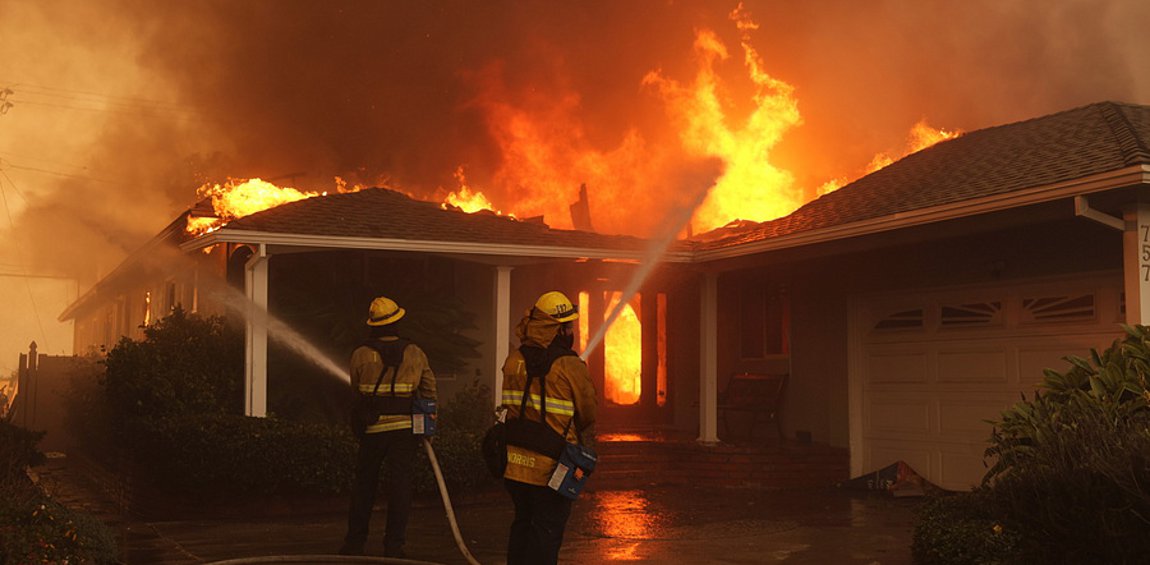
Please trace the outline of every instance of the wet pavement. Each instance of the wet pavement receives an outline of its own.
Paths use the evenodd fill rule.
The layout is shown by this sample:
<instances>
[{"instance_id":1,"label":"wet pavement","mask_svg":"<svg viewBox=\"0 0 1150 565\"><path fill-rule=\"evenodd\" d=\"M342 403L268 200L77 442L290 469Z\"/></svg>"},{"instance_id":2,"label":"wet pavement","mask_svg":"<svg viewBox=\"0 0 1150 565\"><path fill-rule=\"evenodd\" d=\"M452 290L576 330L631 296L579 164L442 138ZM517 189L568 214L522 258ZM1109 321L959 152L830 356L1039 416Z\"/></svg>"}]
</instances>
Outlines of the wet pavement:
<instances>
[{"instance_id":1,"label":"wet pavement","mask_svg":"<svg viewBox=\"0 0 1150 565\"><path fill-rule=\"evenodd\" d=\"M914 514L922 498L895 498L887 494L849 491L832 487L784 491L753 489L652 486L633 490L594 490L576 501L561 554L562 563L602 563L609 562L717 564L784 563L841 564L909 564ZM126 515L61 457L38 469L42 483L63 503L94 513L110 525L120 538L122 561L131 565L157 563L190 564L249 558L330 554L340 545L346 519L338 500L309 515L233 517L216 519L144 520ZM512 513L506 494L494 490L463 495L452 493L457 520L471 553L482 564L505 564L505 544ZM409 525L407 552L410 559L445 564L467 564L455 544L446 515L438 498L417 499ZM377 509L368 554L381 555L383 512Z\"/></svg>"}]
</instances>

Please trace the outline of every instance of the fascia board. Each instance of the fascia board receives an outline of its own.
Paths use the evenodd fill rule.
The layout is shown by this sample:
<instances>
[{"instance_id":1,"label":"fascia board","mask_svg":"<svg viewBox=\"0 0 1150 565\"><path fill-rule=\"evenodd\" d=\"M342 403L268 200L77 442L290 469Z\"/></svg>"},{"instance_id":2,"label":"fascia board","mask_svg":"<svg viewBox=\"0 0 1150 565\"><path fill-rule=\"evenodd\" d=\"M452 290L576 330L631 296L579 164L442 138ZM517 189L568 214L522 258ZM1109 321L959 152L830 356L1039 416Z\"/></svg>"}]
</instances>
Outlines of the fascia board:
<instances>
[{"instance_id":1,"label":"fascia board","mask_svg":"<svg viewBox=\"0 0 1150 565\"><path fill-rule=\"evenodd\" d=\"M339 237L320 236L267 232L230 230L225 227L183 244L181 249L187 252L220 243L260 243L275 245L337 249L367 249L476 255L509 256L530 256L554 258L571 258L641 260L645 255L645 250L624 250L547 246L395 239ZM670 252L661 257L664 262L691 262L691 254L686 252Z\"/></svg>"},{"instance_id":2,"label":"fascia board","mask_svg":"<svg viewBox=\"0 0 1150 565\"><path fill-rule=\"evenodd\" d=\"M702 263L827 242L993 212L1140 184L1150 184L1150 165L1138 165L1069 181L918 210L913 210L842 225L790 234L774 238L712 250L696 251L693 255L694 262Z\"/></svg>"}]
</instances>

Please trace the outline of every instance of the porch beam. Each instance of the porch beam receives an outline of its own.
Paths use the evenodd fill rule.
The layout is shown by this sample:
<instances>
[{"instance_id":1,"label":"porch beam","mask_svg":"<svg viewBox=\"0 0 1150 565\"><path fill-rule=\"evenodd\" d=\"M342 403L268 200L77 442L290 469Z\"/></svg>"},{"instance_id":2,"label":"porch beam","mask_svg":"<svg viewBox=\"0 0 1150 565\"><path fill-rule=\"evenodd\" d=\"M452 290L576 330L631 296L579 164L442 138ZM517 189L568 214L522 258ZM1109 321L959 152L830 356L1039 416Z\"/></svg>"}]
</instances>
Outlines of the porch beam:
<instances>
[{"instance_id":1,"label":"porch beam","mask_svg":"<svg viewBox=\"0 0 1150 565\"><path fill-rule=\"evenodd\" d=\"M705 272L702 277L700 288L700 396L699 409L700 433L698 441L702 443L718 443L717 428L717 332L718 274L713 272Z\"/></svg>"},{"instance_id":2,"label":"porch beam","mask_svg":"<svg viewBox=\"0 0 1150 565\"><path fill-rule=\"evenodd\" d=\"M266 245L260 244L258 250L245 264L245 294L249 301L248 314L245 318L246 324L245 399L245 415L257 417L265 417L267 413L267 369L268 335L266 319L268 306L268 258Z\"/></svg>"},{"instance_id":3,"label":"porch beam","mask_svg":"<svg viewBox=\"0 0 1150 565\"><path fill-rule=\"evenodd\" d=\"M494 302L495 340L494 371L494 385L492 392L494 407L502 405L502 387L503 381L502 366L509 353L510 344L511 280L511 273L513 267L501 265L495 268Z\"/></svg>"}]
</instances>

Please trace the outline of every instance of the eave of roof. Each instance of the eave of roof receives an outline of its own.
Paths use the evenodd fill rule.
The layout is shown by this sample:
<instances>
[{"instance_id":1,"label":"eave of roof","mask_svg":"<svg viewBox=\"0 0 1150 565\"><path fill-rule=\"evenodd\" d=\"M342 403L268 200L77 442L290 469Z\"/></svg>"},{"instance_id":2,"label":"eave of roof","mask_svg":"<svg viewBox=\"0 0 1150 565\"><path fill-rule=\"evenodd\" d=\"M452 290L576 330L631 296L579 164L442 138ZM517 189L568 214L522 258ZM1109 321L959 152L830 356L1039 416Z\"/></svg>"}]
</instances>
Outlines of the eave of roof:
<instances>
[{"instance_id":1,"label":"eave of roof","mask_svg":"<svg viewBox=\"0 0 1150 565\"><path fill-rule=\"evenodd\" d=\"M192 251L221 243L263 244L324 249L343 249L384 250L454 254L529 257L639 260L648 250L636 247L617 249L602 247L568 247L553 245L535 245L457 241L443 241L411 239L330 236L239 230L225 227L182 244L181 250ZM692 257L689 251L670 251L662 257L665 262L690 262Z\"/></svg>"},{"instance_id":2,"label":"eave of roof","mask_svg":"<svg viewBox=\"0 0 1150 565\"><path fill-rule=\"evenodd\" d=\"M707 249L698 249L691 255L694 262L705 262L732 258L883 232L1014 208L1142 184L1150 185L1150 165L1136 165L1066 182L937 206L913 210L847 223L809 230L797 231L778 236L743 242L726 242L723 246Z\"/></svg>"}]
</instances>

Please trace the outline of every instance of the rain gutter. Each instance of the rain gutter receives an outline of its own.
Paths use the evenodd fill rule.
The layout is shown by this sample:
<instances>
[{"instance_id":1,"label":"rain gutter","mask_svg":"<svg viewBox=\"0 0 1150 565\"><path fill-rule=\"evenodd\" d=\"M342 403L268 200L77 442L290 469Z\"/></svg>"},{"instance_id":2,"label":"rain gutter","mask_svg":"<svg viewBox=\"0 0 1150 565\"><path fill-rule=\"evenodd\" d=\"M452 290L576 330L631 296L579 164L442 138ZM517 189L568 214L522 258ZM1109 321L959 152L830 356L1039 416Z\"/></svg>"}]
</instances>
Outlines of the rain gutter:
<instances>
[{"instance_id":1,"label":"rain gutter","mask_svg":"<svg viewBox=\"0 0 1150 565\"><path fill-rule=\"evenodd\" d=\"M710 250L697 251L692 255L695 262L714 261L827 242L1014 208L1140 184L1150 184L1150 165L1136 165L1078 179L938 206L907 211L851 223L795 233L745 244Z\"/></svg>"}]
</instances>

